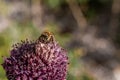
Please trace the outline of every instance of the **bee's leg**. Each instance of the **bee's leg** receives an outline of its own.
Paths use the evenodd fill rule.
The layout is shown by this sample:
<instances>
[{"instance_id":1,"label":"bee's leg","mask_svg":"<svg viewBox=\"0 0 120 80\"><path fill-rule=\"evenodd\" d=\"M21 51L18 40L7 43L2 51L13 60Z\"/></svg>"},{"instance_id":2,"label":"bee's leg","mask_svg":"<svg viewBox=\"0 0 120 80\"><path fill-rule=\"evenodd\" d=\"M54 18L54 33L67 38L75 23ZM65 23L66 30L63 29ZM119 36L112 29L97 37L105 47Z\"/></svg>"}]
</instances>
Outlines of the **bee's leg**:
<instances>
[{"instance_id":1,"label":"bee's leg","mask_svg":"<svg viewBox=\"0 0 120 80\"><path fill-rule=\"evenodd\" d=\"M52 35L50 41L52 41L53 43L54 39L54 35L53 37Z\"/></svg>"}]
</instances>

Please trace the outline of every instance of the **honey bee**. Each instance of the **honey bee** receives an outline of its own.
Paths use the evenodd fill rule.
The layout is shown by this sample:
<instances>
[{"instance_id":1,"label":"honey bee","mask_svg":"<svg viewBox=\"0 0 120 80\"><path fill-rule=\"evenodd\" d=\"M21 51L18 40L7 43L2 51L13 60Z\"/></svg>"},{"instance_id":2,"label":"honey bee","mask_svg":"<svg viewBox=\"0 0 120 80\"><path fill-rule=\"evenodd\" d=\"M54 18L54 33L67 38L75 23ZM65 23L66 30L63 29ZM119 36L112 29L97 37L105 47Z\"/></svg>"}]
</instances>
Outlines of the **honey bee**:
<instances>
[{"instance_id":1,"label":"honey bee","mask_svg":"<svg viewBox=\"0 0 120 80\"><path fill-rule=\"evenodd\" d=\"M46 31L42 33L38 40L43 43L47 43L52 42L54 41L54 37L52 33L48 31Z\"/></svg>"}]
</instances>

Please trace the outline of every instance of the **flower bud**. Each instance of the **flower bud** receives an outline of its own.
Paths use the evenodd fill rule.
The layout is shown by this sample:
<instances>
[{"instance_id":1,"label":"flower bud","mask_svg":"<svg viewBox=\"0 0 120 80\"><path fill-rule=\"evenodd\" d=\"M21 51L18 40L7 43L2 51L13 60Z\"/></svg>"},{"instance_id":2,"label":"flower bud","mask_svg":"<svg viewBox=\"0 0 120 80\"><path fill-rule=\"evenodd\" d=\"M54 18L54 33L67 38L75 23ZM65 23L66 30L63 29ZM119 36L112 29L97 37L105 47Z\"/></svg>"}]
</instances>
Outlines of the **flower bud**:
<instances>
[{"instance_id":1,"label":"flower bud","mask_svg":"<svg viewBox=\"0 0 120 80\"><path fill-rule=\"evenodd\" d=\"M6 77L7 75L8 80L66 80L67 71L68 61L67 52L62 48L61 48L55 40L50 41L46 43L42 42L38 39L35 41L30 41L26 40L21 42L22 43L15 44L13 48L10 53L10 57L5 59L3 64L2 65L6 72ZM41 38L44 39L44 37ZM47 41L47 38L46 39Z\"/></svg>"}]
</instances>

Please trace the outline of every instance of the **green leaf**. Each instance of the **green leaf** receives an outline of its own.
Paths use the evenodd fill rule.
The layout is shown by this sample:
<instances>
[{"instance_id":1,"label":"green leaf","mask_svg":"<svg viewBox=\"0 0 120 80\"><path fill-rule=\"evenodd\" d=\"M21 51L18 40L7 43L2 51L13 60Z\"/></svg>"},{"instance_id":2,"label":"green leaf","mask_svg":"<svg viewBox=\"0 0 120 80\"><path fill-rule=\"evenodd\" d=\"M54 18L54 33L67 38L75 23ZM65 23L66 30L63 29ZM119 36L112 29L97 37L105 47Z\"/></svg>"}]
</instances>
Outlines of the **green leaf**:
<instances>
[{"instance_id":1,"label":"green leaf","mask_svg":"<svg viewBox=\"0 0 120 80\"><path fill-rule=\"evenodd\" d=\"M59 7L60 3L61 5L61 0L48 0L48 5L53 8Z\"/></svg>"}]
</instances>

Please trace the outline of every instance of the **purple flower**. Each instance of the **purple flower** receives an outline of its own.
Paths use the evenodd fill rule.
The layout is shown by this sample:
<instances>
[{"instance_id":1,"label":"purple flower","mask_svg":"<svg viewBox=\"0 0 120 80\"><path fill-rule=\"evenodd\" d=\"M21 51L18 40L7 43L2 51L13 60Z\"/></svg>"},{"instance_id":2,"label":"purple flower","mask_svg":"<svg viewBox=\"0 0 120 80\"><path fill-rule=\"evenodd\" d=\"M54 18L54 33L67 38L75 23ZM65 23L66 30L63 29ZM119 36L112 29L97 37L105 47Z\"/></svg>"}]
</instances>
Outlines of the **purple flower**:
<instances>
[{"instance_id":1,"label":"purple flower","mask_svg":"<svg viewBox=\"0 0 120 80\"><path fill-rule=\"evenodd\" d=\"M31 42L27 40L25 41L20 42L22 43L15 44L13 48L10 53L10 57L5 59L4 63L2 65L6 72L6 77L7 75L8 80L66 80L66 78L68 62L67 52L62 48L61 48L55 40L47 43L42 42L38 39L37 41L33 41Z\"/></svg>"}]
</instances>

